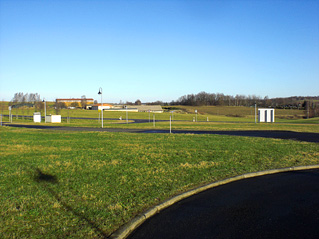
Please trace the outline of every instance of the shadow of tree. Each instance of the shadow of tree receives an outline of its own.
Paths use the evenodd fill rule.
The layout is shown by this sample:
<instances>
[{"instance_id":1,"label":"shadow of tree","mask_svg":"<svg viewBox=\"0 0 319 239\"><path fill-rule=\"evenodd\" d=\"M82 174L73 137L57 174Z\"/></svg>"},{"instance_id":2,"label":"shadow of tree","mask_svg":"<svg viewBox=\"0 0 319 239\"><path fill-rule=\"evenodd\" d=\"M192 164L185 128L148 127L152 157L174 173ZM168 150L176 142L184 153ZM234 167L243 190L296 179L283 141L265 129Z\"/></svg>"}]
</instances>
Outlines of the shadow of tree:
<instances>
[{"instance_id":1,"label":"shadow of tree","mask_svg":"<svg viewBox=\"0 0 319 239\"><path fill-rule=\"evenodd\" d=\"M47 182L55 184L59 183L58 182L58 180L56 176L43 173L38 167L36 170L35 180L38 182Z\"/></svg>"},{"instance_id":2,"label":"shadow of tree","mask_svg":"<svg viewBox=\"0 0 319 239\"><path fill-rule=\"evenodd\" d=\"M53 196L66 210L72 213L76 216L82 220L87 222L90 226L92 228L93 228L100 237L101 238L108 238L107 234L93 221L90 219L83 213L77 211L68 204L50 187L50 184L58 184L58 178L54 175L47 174L42 172L39 168L37 168L35 178L34 178L36 182L41 183L41 186Z\"/></svg>"}]
</instances>

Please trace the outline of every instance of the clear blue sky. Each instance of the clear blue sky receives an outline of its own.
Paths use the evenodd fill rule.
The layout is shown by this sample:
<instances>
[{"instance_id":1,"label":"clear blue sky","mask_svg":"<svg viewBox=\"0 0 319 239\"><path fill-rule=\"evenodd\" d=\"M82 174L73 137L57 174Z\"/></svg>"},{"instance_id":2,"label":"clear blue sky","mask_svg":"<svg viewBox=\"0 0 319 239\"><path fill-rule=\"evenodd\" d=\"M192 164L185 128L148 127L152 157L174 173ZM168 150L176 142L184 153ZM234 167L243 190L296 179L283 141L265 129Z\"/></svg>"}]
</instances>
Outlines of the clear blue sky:
<instances>
[{"instance_id":1,"label":"clear blue sky","mask_svg":"<svg viewBox=\"0 0 319 239\"><path fill-rule=\"evenodd\" d=\"M103 101L112 103L140 100L144 102L160 100L169 102L183 95L203 91L210 93L238 94L277 97L319 95L319 1L300 0L290 1L226 1L167 1L130 1L74 0L56 1L24 0L0 0L0 100L11 100L15 92L38 93L49 101L58 98L81 97L82 95L99 100L98 94L99 86L103 88Z\"/></svg>"}]
</instances>

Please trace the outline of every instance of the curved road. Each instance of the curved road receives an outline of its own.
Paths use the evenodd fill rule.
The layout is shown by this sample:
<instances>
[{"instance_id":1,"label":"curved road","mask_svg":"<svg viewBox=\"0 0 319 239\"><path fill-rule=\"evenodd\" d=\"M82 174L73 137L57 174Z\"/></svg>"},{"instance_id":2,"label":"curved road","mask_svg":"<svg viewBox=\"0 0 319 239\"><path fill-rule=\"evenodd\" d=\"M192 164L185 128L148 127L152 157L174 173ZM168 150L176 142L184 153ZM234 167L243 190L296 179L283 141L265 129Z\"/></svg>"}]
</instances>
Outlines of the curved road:
<instances>
[{"instance_id":1,"label":"curved road","mask_svg":"<svg viewBox=\"0 0 319 239\"><path fill-rule=\"evenodd\" d=\"M174 238L174 239L229 238L319 238L319 169L294 171L251 178L237 181L213 188L183 200L164 210L147 220L128 237L131 239L167 239Z\"/></svg>"},{"instance_id":2,"label":"curved road","mask_svg":"<svg viewBox=\"0 0 319 239\"><path fill-rule=\"evenodd\" d=\"M314 142L319 143L319 133L294 132L292 131L267 131L263 130L241 131L206 131L184 130L172 130L172 133L179 134L207 134L226 135L235 136L258 137L269 138L284 139L288 139L300 141L310 142ZM169 130L159 130L131 129L109 128L101 128L79 127L68 127L58 126L36 125L28 125L18 124L4 123L5 126L16 127L20 127L42 129L60 130L71 131L94 131L117 132L142 133L169 133Z\"/></svg>"}]
</instances>

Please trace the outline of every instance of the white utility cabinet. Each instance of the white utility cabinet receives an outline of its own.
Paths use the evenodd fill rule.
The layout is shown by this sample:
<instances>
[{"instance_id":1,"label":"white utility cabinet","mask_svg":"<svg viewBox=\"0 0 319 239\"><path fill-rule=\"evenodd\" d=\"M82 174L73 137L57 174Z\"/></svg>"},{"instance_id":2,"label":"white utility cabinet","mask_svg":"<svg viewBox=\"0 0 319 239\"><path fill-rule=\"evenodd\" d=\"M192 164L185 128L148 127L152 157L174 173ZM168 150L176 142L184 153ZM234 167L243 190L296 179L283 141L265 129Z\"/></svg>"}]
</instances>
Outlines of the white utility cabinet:
<instances>
[{"instance_id":1,"label":"white utility cabinet","mask_svg":"<svg viewBox=\"0 0 319 239\"><path fill-rule=\"evenodd\" d=\"M41 113L39 112L34 112L33 117L33 121L36 123L41 123Z\"/></svg>"},{"instance_id":2,"label":"white utility cabinet","mask_svg":"<svg viewBox=\"0 0 319 239\"><path fill-rule=\"evenodd\" d=\"M261 108L259 109L258 110L258 121L261 122L269 122L274 123L275 121L275 110L272 108Z\"/></svg>"},{"instance_id":3,"label":"white utility cabinet","mask_svg":"<svg viewBox=\"0 0 319 239\"><path fill-rule=\"evenodd\" d=\"M46 122L49 123L61 123L61 115L47 115L46 118Z\"/></svg>"}]
</instances>

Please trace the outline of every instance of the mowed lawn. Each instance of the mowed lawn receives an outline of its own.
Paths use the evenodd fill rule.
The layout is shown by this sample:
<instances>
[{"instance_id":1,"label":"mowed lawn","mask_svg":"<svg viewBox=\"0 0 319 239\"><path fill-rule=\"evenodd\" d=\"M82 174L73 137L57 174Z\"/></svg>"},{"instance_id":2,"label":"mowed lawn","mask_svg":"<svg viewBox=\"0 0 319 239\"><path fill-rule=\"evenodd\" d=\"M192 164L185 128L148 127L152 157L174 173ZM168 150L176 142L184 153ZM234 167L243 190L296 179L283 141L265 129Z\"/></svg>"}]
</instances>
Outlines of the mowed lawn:
<instances>
[{"instance_id":1,"label":"mowed lawn","mask_svg":"<svg viewBox=\"0 0 319 239\"><path fill-rule=\"evenodd\" d=\"M196 117L198 121L208 121L225 121L248 122L255 122L255 107L227 106L163 106L165 113L156 113L155 116L156 120L169 120L171 115L176 120L180 120L193 121ZM275 121L278 122L300 119L306 116L305 110L289 109L275 109ZM63 117L74 117L93 118L98 119L101 113L95 110L73 109L63 109L58 113ZM13 108L11 112L13 116L13 121L20 121L22 115L27 116L33 116L33 112L40 111L34 108L28 108L22 107L20 108ZM153 120L153 113L141 112L127 112L128 119L147 119ZM104 110L104 118L112 118L117 119L121 117L124 121L126 118L126 111L121 111L119 112ZM9 115L8 104L10 102L0 102L1 114ZM47 115L52 114L57 114L52 101L49 105L48 103L46 111ZM41 115L44 116L44 109L41 110ZM194 114L197 110L198 114ZM6 116L4 120L8 120Z\"/></svg>"},{"instance_id":2,"label":"mowed lawn","mask_svg":"<svg viewBox=\"0 0 319 239\"><path fill-rule=\"evenodd\" d=\"M70 132L0 127L0 193L0 238L95 238L106 237L139 213L179 193L207 183L250 172L294 166L319 164L319 144L286 140L226 136L210 135L141 134L97 132Z\"/></svg>"},{"instance_id":3,"label":"mowed lawn","mask_svg":"<svg viewBox=\"0 0 319 239\"><path fill-rule=\"evenodd\" d=\"M164 113L131 112L127 113L128 121L126 121L126 112L103 111L104 120L103 124L105 128L164 129L170 129L170 118L172 119L171 130L285 130L301 132L319 132L319 118L303 119L305 112L304 110L290 109L275 109L275 124L265 123L267 124L255 124L255 107L215 106L166 106ZM101 113L95 110L73 109L62 109L60 113L62 117L62 124L45 124L43 119L41 125L47 125L75 127L93 127L97 128L101 127L101 121L99 120ZM14 108L12 111L12 123L23 124L34 124L39 125L39 123L33 123L32 116L35 108ZM1 102L3 110L1 112L5 115L2 120L5 122L9 122L8 102ZM52 101L47 108L47 114L56 114ZM147 123L130 124L134 119L143 119ZM194 114L196 109L199 114ZM44 113L42 109L42 117ZM82 119L75 119L78 117Z\"/></svg>"}]
</instances>

